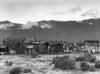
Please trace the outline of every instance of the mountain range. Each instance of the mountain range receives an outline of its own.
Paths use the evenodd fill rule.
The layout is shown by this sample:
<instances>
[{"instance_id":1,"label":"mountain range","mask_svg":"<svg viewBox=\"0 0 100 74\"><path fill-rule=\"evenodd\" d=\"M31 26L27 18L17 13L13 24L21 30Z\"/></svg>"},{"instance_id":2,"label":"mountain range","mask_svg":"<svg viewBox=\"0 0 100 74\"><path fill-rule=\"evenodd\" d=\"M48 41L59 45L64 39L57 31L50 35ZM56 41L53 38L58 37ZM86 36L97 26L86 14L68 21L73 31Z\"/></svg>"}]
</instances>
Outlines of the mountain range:
<instances>
[{"instance_id":1,"label":"mountain range","mask_svg":"<svg viewBox=\"0 0 100 74\"><path fill-rule=\"evenodd\" d=\"M80 41L93 39L96 40L100 40L100 18L96 19L90 19L79 21L61 21L53 20L47 21L45 20L36 22L32 22L28 21L26 24L16 23L11 22L7 20L5 21L1 21L0 24L0 41L2 41L2 39L9 37L26 37L27 39L31 39L36 38L38 40L54 40L69 41L79 42Z\"/></svg>"}]
</instances>

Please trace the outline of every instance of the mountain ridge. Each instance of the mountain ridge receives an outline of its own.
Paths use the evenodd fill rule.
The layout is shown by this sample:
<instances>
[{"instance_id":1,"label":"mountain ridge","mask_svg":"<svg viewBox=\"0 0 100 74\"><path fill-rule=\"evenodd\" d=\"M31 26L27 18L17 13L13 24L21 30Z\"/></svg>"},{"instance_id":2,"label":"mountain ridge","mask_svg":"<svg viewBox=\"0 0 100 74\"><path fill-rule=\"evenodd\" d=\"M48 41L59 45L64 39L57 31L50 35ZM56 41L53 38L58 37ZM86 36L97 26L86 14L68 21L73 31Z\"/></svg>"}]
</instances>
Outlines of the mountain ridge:
<instances>
[{"instance_id":1,"label":"mountain ridge","mask_svg":"<svg viewBox=\"0 0 100 74\"><path fill-rule=\"evenodd\" d=\"M55 40L70 41L76 41L74 42L81 41L91 39L98 40L96 39L100 40L100 20L99 18L97 19L91 19L80 21L60 21L54 20L46 21L46 20L35 22L30 22L30 24L23 24L10 22L10 21L4 21L4 23L6 22L6 25L6 26L5 26L3 27L2 26L3 25L5 25L0 22L0 40L1 42L3 38L12 37L25 37L30 39L33 38L37 38L39 40ZM10 26L7 25L9 25L8 23L10 23ZM6 27L6 29L4 28L5 27ZM2 27L2 30L1 28L1 27Z\"/></svg>"}]
</instances>

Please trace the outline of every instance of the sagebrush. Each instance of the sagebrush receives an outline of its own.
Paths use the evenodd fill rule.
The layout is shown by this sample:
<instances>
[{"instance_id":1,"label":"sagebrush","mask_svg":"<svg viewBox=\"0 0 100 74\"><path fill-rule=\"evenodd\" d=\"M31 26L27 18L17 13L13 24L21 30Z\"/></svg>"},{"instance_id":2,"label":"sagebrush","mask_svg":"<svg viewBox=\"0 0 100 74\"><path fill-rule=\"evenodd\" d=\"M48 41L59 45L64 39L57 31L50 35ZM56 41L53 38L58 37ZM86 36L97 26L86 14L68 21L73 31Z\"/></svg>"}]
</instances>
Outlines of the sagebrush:
<instances>
[{"instance_id":1,"label":"sagebrush","mask_svg":"<svg viewBox=\"0 0 100 74\"><path fill-rule=\"evenodd\" d=\"M75 61L71 60L70 60L68 56L66 56L58 58L54 64L54 67L57 68L64 70L71 70L76 68Z\"/></svg>"},{"instance_id":2,"label":"sagebrush","mask_svg":"<svg viewBox=\"0 0 100 74\"><path fill-rule=\"evenodd\" d=\"M9 72L9 74L20 74L22 71L20 67L16 67L12 68Z\"/></svg>"},{"instance_id":3,"label":"sagebrush","mask_svg":"<svg viewBox=\"0 0 100 74\"><path fill-rule=\"evenodd\" d=\"M89 70L89 66L87 62L85 61L84 61L80 63L80 69L83 71Z\"/></svg>"},{"instance_id":4,"label":"sagebrush","mask_svg":"<svg viewBox=\"0 0 100 74\"><path fill-rule=\"evenodd\" d=\"M36 58L38 56L38 52L34 51L33 51L31 55L32 58Z\"/></svg>"},{"instance_id":5,"label":"sagebrush","mask_svg":"<svg viewBox=\"0 0 100 74\"><path fill-rule=\"evenodd\" d=\"M91 56L89 59L90 64L91 63L95 63L97 60L98 59L94 56Z\"/></svg>"},{"instance_id":6,"label":"sagebrush","mask_svg":"<svg viewBox=\"0 0 100 74\"><path fill-rule=\"evenodd\" d=\"M100 69L100 61L96 61L98 62L95 62L95 67L98 69Z\"/></svg>"}]
</instances>

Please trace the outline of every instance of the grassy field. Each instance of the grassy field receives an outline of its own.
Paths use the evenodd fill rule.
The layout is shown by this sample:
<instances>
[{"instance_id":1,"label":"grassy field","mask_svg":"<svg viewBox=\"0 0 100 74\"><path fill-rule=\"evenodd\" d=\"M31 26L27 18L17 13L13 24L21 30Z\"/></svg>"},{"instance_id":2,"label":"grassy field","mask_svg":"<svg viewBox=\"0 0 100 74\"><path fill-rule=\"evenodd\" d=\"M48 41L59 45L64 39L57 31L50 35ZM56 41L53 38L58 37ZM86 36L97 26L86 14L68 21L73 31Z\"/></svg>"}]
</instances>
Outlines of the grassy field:
<instances>
[{"instance_id":1,"label":"grassy field","mask_svg":"<svg viewBox=\"0 0 100 74\"><path fill-rule=\"evenodd\" d=\"M90 72L75 71L71 72L73 71L65 71L57 69L55 69L53 64L50 63L52 63L52 59L57 56L63 56L67 55L74 56L78 56L82 54L82 53L77 54L79 53L75 54L63 54L49 55L40 55L36 58L31 58L31 56L29 55L0 55L0 74L9 74L10 69L17 66L17 67L28 68L29 68L33 71L29 73L21 73L24 74L99 74L100 72L100 71ZM13 62L12 66L8 66L4 63L7 61L12 61ZM100 56L98 53L97 55L95 54L98 60L100 60Z\"/></svg>"}]
</instances>

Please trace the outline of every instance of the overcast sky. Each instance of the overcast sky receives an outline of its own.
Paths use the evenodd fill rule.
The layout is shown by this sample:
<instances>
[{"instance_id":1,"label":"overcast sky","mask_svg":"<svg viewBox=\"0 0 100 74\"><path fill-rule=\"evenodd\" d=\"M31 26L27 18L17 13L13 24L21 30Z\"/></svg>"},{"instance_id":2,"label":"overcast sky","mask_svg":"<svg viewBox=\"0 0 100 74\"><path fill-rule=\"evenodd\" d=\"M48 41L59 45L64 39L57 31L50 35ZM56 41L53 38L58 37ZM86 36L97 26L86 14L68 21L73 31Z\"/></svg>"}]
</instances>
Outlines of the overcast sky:
<instances>
[{"instance_id":1,"label":"overcast sky","mask_svg":"<svg viewBox=\"0 0 100 74\"><path fill-rule=\"evenodd\" d=\"M0 21L4 20L8 20L13 22L22 23L26 23L27 21L31 21L35 22L33 21L48 20L60 20L64 21L73 20L81 20L91 18L96 18L100 17L100 0L0 0Z\"/></svg>"}]
</instances>

